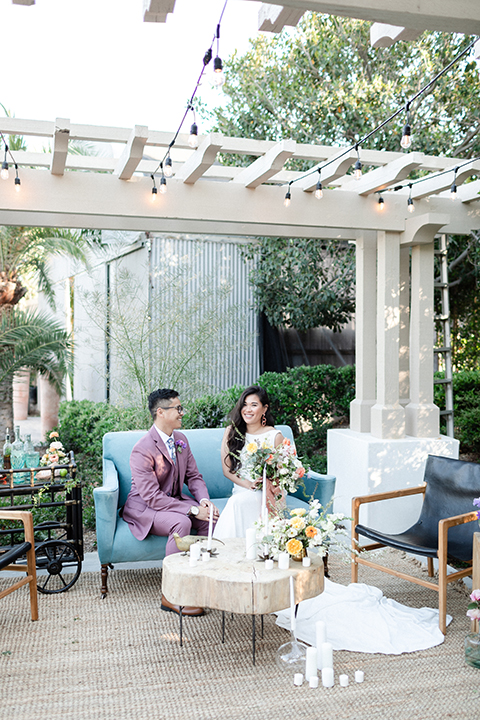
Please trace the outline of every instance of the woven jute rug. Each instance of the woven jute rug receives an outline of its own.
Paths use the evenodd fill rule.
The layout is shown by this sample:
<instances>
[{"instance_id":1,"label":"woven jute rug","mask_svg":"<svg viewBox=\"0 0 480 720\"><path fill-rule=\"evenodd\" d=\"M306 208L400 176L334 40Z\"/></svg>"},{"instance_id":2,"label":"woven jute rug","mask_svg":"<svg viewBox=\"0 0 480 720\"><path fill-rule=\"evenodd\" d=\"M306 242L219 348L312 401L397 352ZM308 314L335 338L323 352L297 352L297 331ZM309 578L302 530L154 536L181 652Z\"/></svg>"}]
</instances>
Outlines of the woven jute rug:
<instances>
[{"instance_id":1,"label":"woven jute rug","mask_svg":"<svg viewBox=\"0 0 480 720\"><path fill-rule=\"evenodd\" d=\"M30 622L27 588L23 588L0 601L0 718L22 720L42 719L107 720L282 720L289 718L315 720L432 720L448 718L480 719L480 671L464 664L463 641L470 628L465 615L469 594L461 583L448 588L448 612L454 617L443 644L429 650L398 656L362 654L343 651L334 651L336 683L332 689L293 686L292 678L281 674L274 661L277 648L289 639L286 631L277 627L273 616L266 617L264 638L257 637L256 666L251 663L251 617L227 615L225 644L221 642L221 612L211 610L203 617L184 619L184 646L180 648L178 616L160 610L161 570L110 571L109 593L105 601L100 598L100 576L84 572L70 591L56 595L39 595L39 622ZM437 593L367 568L360 568L360 581L375 585L387 596L413 607L437 606ZM416 562L400 553L389 550L384 553L385 562L403 571L425 572ZM333 581L349 584L349 566L339 558L332 558L330 572ZM346 688L338 686L338 674L347 673L352 683ZM366 682L357 685L353 680L355 669L363 669ZM2 578L0 589L9 583Z\"/></svg>"}]
</instances>

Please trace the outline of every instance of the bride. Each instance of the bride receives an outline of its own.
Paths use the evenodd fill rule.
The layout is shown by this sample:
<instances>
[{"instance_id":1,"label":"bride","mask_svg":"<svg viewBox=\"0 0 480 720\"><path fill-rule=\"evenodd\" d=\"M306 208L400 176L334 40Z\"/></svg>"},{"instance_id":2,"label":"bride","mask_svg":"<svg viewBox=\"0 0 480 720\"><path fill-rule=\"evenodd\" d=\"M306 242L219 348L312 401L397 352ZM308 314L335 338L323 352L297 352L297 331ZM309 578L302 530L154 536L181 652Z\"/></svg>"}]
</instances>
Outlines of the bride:
<instances>
[{"instance_id":1,"label":"bride","mask_svg":"<svg viewBox=\"0 0 480 720\"><path fill-rule=\"evenodd\" d=\"M215 537L220 539L236 537L245 537L247 529L253 527L254 522L259 518L261 511L261 492L256 491L258 479L249 476L244 467L249 443L267 444L273 448L281 444L284 439L282 433L275 429L273 418L269 409L269 400L266 392L261 386L249 386L243 393L230 415L231 424L226 428L222 443L221 452L223 474L233 482L232 495L229 499L215 527Z\"/></svg>"},{"instance_id":2,"label":"bride","mask_svg":"<svg viewBox=\"0 0 480 720\"><path fill-rule=\"evenodd\" d=\"M362 584L340 585L325 579L324 591L321 595L301 602L298 606L296 625L296 638L315 645L315 627L318 620L325 621L327 628L327 640L332 643L332 648L371 653L397 654L425 649L441 643L445 639L438 627L438 611L427 608L420 609L407 607L386 598L378 588ZM261 386L251 386L244 391L230 415L231 423L226 429L223 439L221 451L223 474L234 483L232 493L215 527L214 534L217 538L245 537L247 529L252 527L261 514L262 493L255 490L260 478L252 478L246 467L247 445L252 442L278 447L283 441L283 435L275 429L267 394ZM290 628L290 610L277 612L277 624L286 629Z\"/></svg>"}]
</instances>

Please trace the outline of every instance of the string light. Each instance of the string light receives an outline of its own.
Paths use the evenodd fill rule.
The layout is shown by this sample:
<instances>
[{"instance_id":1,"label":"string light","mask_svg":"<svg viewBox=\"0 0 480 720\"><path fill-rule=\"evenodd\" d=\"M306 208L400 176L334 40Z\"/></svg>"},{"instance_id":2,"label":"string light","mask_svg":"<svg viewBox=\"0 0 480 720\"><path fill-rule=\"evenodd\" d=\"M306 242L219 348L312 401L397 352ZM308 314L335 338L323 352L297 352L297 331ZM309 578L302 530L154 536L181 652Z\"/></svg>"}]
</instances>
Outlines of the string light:
<instances>
[{"instance_id":1,"label":"string light","mask_svg":"<svg viewBox=\"0 0 480 720\"><path fill-rule=\"evenodd\" d=\"M165 160L164 169L164 173L165 177L172 177L173 173L173 169L172 160L169 154Z\"/></svg>"},{"instance_id":2,"label":"string light","mask_svg":"<svg viewBox=\"0 0 480 720\"><path fill-rule=\"evenodd\" d=\"M410 213L413 213L415 210L415 208L413 200L411 196L412 189L412 185L411 183L409 184L410 192L409 197L407 201L407 208Z\"/></svg>"},{"instance_id":3,"label":"string light","mask_svg":"<svg viewBox=\"0 0 480 720\"><path fill-rule=\"evenodd\" d=\"M5 150L4 161L3 161L0 173L0 177L4 180L10 179L9 178L9 166L7 160L7 154L9 149L7 144L5 144Z\"/></svg>"},{"instance_id":4,"label":"string light","mask_svg":"<svg viewBox=\"0 0 480 720\"><path fill-rule=\"evenodd\" d=\"M385 203L384 199L381 194L378 200L378 210L382 212L383 211L385 207Z\"/></svg>"},{"instance_id":5,"label":"string light","mask_svg":"<svg viewBox=\"0 0 480 720\"><path fill-rule=\"evenodd\" d=\"M406 106L406 123L403 129L403 132L400 145L403 149L407 149L411 147L412 142L411 135L411 127L409 123L409 115L410 103L408 102Z\"/></svg>"},{"instance_id":6,"label":"string light","mask_svg":"<svg viewBox=\"0 0 480 720\"><path fill-rule=\"evenodd\" d=\"M284 201L284 205L285 207L289 207L291 203L291 194L290 190L291 186L291 183L289 183L288 189L286 193Z\"/></svg>"},{"instance_id":7,"label":"string light","mask_svg":"<svg viewBox=\"0 0 480 720\"><path fill-rule=\"evenodd\" d=\"M18 173L18 166L16 163L15 166L16 176L14 180L14 184L16 192L20 192L21 188L21 184L20 179Z\"/></svg>"},{"instance_id":8,"label":"string light","mask_svg":"<svg viewBox=\"0 0 480 720\"><path fill-rule=\"evenodd\" d=\"M165 176L162 173L162 176L160 180L160 192L161 194L165 194L167 191L167 184Z\"/></svg>"},{"instance_id":9,"label":"string light","mask_svg":"<svg viewBox=\"0 0 480 720\"><path fill-rule=\"evenodd\" d=\"M453 182L451 188L451 199L454 201L456 199L457 195L456 176L459 168L455 166L454 171L454 175Z\"/></svg>"},{"instance_id":10,"label":"string light","mask_svg":"<svg viewBox=\"0 0 480 720\"><path fill-rule=\"evenodd\" d=\"M315 192L314 194L315 194L316 199L321 199L323 196L323 190L321 181L321 177L320 170L319 171L319 177L317 181Z\"/></svg>"},{"instance_id":11,"label":"string light","mask_svg":"<svg viewBox=\"0 0 480 720\"><path fill-rule=\"evenodd\" d=\"M151 191L152 195L151 198L152 202L155 202L157 198L158 193L157 192L157 188L155 182L155 178L153 174L152 173L151 178L153 182L153 186Z\"/></svg>"},{"instance_id":12,"label":"string light","mask_svg":"<svg viewBox=\"0 0 480 720\"><path fill-rule=\"evenodd\" d=\"M193 122L190 129L190 134L188 139L188 143L189 145L192 149L196 149L198 146L198 128L197 123Z\"/></svg>"},{"instance_id":13,"label":"string light","mask_svg":"<svg viewBox=\"0 0 480 720\"><path fill-rule=\"evenodd\" d=\"M359 151L358 145L356 145L357 156L357 160L354 167L354 175L356 180L360 180L362 176L362 164L360 160Z\"/></svg>"},{"instance_id":14,"label":"string light","mask_svg":"<svg viewBox=\"0 0 480 720\"><path fill-rule=\"evenodd\" d=\"M217 88L221 88L225 81L225 77L223 71L223 64L221 59L219 55L219 49L220 27L220 22L217 26L216 34L217 42L217 55L214 60L214 64L213 83Z\"/></svg>"}]
</instances>

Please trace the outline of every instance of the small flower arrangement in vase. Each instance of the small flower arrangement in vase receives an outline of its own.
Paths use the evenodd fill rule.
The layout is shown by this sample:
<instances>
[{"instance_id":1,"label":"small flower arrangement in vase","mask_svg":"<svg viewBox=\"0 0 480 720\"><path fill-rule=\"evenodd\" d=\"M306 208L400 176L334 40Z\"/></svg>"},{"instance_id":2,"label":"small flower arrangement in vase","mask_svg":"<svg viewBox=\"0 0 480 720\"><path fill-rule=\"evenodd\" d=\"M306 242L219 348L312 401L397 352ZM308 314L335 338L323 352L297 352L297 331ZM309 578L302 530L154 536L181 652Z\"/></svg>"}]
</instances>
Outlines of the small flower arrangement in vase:
<instances>
[{"instance_id":1,"label":"small flower arrangement in vase","mask_svg":"<svg viewBox=\"0 0 480 720\"><path fill-rule=\"evenodd\" d=\"M466 663L476 668L480 668L480 633L476 632L470 632L465 639L465 659ZM467 616L473 621L480 621L480 589L474 589L470 595L470 603L467 610Z\"/></svg>"},{"instance_id":2,"label":"small flower arrangement in vase","mask_svg":"<svg viewBox=\"0 0 480 720\"><path fill-rule=\"evenodd\" d=\"M59 436L58 432L53 431L48 435L51 441L49 446L40 460L40 466L43 466L51 468L68 462L67 458L67 454L64 449L63 444L58 440ZM36 475L37 480L45 480L51 478L52 474L51 470L41 470ZM54 475L62 477L67 477L68 471L64 468L60 469L54 469Z\"/></svg>"},{"instance_id":3,"label":"small flower arrangement in vase","mask_svg":"<svg viewBox=\"0 0 480 720\"><path fill-rule=\"evenodd\" d=\"M323 509L318 499L311 499L309 503L309 509L299 508L284 512L269 520L268 533L259 541L262 545L267 546L276 554L286 551L294 560L301 561L306 555L309 548L314 549L321 558L327 554L330 545L335 541L337 545L343 546L338 539L340 535L348 535L340 523L349 518L341 513L327 513L327 508ZM263 523L259 522L257 526L260 532L265 529ZM350 546L345 546L345 550L351 552Z\"/></svg>"}]
</instances>

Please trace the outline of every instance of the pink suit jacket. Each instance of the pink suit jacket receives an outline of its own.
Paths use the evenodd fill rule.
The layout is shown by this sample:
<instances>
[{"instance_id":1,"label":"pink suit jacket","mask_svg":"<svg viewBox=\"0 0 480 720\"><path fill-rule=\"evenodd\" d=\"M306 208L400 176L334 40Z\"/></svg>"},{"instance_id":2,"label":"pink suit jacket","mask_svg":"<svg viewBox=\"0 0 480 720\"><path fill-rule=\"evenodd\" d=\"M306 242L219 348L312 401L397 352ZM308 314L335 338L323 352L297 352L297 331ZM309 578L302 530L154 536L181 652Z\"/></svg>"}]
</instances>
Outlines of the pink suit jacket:
<instances>
[{"instance_id":1,"label":"pink suit jacket","mask_svg":"<svg viewBox=\"0 0 480 720\"><path fill-rule=\"evenodd\" d=\"M177 449L177 461L175 465L155 426L152 426L148 433L136 443L131 453L130 462L132 477L131 489L123 509L123 519L129 523L131 531L137 539L142 540L149 534L157 511L174 512L186 515L192 504L197 504L203 499L209 499L209 494L205 483L198 469L186 437L180 432L174 430L174 439L183 441L186 446L180 453ZM188 496L181 493L184 481L197 502L192 501Z\"/></svg>"}]
</instances>

